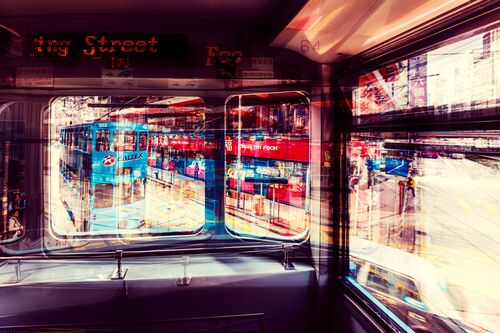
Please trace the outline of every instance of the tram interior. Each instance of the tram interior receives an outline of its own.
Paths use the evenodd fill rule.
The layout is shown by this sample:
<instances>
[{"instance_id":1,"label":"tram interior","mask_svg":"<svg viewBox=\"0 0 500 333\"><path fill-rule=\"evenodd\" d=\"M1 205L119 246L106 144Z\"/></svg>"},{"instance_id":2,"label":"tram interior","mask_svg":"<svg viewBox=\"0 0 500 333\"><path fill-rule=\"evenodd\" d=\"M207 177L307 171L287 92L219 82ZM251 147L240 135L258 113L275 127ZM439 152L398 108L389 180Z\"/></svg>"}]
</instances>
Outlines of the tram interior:
<instances>
[{"instance_id":1,"label":"tram interior","mask_svg":"<svg viewBox=\"0 0 500 333\"><path fill-rule=\"evenodd\" d=\"M500 29L497 3L490 0L373 0L137 1L2 0L0 7L0 332L298 332L500 332L500 246L500 108Z\"/></svg>"}]
</instances>

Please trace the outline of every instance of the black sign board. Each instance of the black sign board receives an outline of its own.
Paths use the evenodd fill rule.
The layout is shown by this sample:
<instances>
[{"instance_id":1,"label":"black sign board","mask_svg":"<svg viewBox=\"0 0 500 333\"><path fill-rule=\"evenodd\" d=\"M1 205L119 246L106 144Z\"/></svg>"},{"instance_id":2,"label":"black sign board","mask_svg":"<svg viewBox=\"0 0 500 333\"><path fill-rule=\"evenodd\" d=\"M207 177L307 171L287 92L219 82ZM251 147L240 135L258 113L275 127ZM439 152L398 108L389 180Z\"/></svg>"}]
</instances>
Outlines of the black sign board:
<instances>
[{"instance_id":1,"label":"black sign board","mask_svg":"<svg viewBox=\"0 0 500 333\"><path fill-rule=\"evenodd\" d=\"M33 36L28 54L32 57L60 59L88 58L90 59L123 58L142 59L155 58L178 59L186 59L188 56L188 39L186 34L168 33L63 33L52 32L48 33L39 33Z\"/></svg>"}]
</instances>

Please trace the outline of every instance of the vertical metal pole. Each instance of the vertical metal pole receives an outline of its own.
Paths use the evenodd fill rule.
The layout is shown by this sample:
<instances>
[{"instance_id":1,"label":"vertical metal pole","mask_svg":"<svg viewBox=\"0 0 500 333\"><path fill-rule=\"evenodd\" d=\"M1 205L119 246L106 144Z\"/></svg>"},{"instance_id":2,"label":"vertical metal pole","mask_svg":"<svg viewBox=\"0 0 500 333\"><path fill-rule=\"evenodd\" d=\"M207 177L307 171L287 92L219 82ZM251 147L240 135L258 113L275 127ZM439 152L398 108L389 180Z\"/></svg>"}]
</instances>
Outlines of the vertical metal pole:
<instances>
[{"instance_id":1,"label":"vertical metal pole","mask_svg":"<svg viewBox=\"0 0 500 333\"><path fill-rule=\"evenodd\" d=\"M21 261L19 260L17 260L15 271L16 277L16 282L19 282L21 279Z\"/></svg>"},{"instance_id":2,"label":"vertical metal pole","mask_svg":"<svg viewBox=\"0 0 500 333\"><path fill-rule=\"evenodd\" d=\"M368 239L371 240L372 240L372 213L373 195L373 183L372 186L371 185L369 195L368 214Z\"/></svg>"},{"instance_id":3,"label":"vertical metal pole","mask_svg":"<svg viewBox=\"0 0 500 333\"><path fill-rule=\"evenodd\" d=\"M238 145L236 174L237 180L237 207L239 210L240 206L240 194L241 186L240 181L241 159L241 134L242 126L241 121L242 101L242 97L240 94L238 97Z\"/></svg>"},{"instance_id":4,"label":"vertical metal pole","mask_svg":"<svg viewBox=\"0 0 500 333\"><path fill-rule=\"evenodd\" d=\"M2 162L4 171L3 173L4 177L0 181L2 184L2 188L1 209L1 220L2 224L0 226L0 240L7 237L8 210L8 170L9 162L10 142L6 141L3 145L3 149L4 153L3 156L4 158Z\"/></svg>"},{"instance_id":5,"label":"vertical metal pole","mask_svg":"<svg viewBox=\"0 0 500 333\"><path fill-rule=\"evenodd\" d=\"M355 194L354 196L355 202L354 215L353 220L354 224L353 222L354 235L356 235L357 237L358 231L358 218L359 200L360 200L359 195L359 188L358 184L355 184L353 189Z\"/></svg>"}]
</instances>

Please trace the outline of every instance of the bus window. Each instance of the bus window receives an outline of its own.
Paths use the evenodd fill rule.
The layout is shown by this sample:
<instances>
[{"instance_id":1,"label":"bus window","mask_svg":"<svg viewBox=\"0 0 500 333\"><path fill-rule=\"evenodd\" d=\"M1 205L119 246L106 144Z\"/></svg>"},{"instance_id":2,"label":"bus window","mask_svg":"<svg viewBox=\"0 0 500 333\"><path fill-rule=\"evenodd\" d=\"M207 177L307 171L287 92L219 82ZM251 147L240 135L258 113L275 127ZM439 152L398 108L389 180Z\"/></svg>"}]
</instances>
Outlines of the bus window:
<instances>
[{"instance_id":1,"label":"bus window","mask_svg":"<svg viewBox=\"0 0 500 333\"><path fill-rule=\"evenodd\" d=\"M349 265L349 271L351 276L355 279L359 278L358 277L359 272L363 265L363 262L359 260L356 260L351 258Z\"/></svg>"},{"instance_id":2,"label":"bus window","mask_svg":"<svg viewBox=\"0 0 500 333\"><path fill-rule=\"evenodd\" d=\"M92 130L88 129L87 134L87 140L86 144L85 149L87 153L91 153L92 151Z\"/></svg>"},{"instance_id":3,"label":"bus window","mask_svg":"<svg viewBox=\"0 0 500 333\"><path fill-rule=\"evenodd\" d=\"M118 189L117 197L116 199L117 205L130 204L132 199L131 196L131 183L126 182L128 183L125 183L119 184Z\"/></svg>"},{"instance_id":4,"label":"bus window","mask_svg":"<svg viewBox=\"0 0 500 333\"><path fill-rule=\"evenodd\" d=\"M100 152L109 151L109 141L110 131L108 130L96 130L96 136L97 134L96 143L96 151Z\"/></svg>"},{"instance_id":5,"label":"bus window","mask_svg":"<svg viewBox=\"0 0 500 333\"><path fill-rule=\"evenodd\" d=\"M388 295L389 294L391 285L389 281L387 281L388 273L385 269L380 268L376 266L372 265L368 274L366 286L372 288L381 292Z\"/></svg>"},{"instance_id":6,"label":"bus window","mask_svg":"<svg viewBox=\"0 0 500 333\"><path fill-rule=\"evenodd\" d=\"M147 148L147 132L140 132L139 137L139 150L146 150Z\"/></svg>"},{"instance_id":7,"label":"bus window","mask_svg":"<svg viewBox=\"0 0 500 333\"><path fill-rule=\"evenodd\" d=\"M134 202L137 201L144 199L145 195L144 186L145 188L145 179L143 178L139 178L134 181L133 200Z\"/></svg>"},{"instance_id":8,"label":"bus window","mask_svg":"<svg viewBox=\"0 0 500 333\"><path fill-rule=\"evenodd\" d=\"M420 295L418 291L414 281L410 280L411 279L404 278L405 286L404 296L405 296L409 297L418 301L421 301Z\"/></svg>"},{"instance_id":9,"label":"bus window","mask_svg":"<svg viewBox=\"0 0 500 333\"><path fill-rule=\"evenodd\" d=\"M118 176L120 176L131 175L132 173L132 168L130 167L126 167L122 168L117 168L117 172L116 170Z\"/></svg>"},{"instance_id":10,"label":"bus window","mask_svg":"<svg viewBox=\"0 0 500 333\"><path fill-rule=\"evenodd\" d=\"M135 131L131 131L117 130L119 131L114 131L113 136L113 150L116 151L132 151L136 150L137 146L136 140L137 134Z\"/></svg>"},{"instance_id":11,"label":"bus window","mask_svg":"<svg viewBox=\"0 0 500 333\"><path fill-rule=\"evenodd\" d=\"M85 152L87 143L88 137L88 129L86 128L82 128L80 131L81 135L80 148L83 152L84 150Z\"/></svg>"},{"instance_id":12,"label":"bus window","mask_svg":"<svg viewBox=\"0 0 500 333\"><path fill-rule=\"evenodd\" d=\"M113 205L113 185L111 184L96 184L95 187L94 208L101 208L112 207Z\"/></svg>"},{"instance_id":13,"label":"bus window","mask_svg":"<svg viewBox=\"0 0 500 333\"><path fill-rule=\"evenodd\" d=\"M76 129L75 130L75 134L76 138L75 143L75 148L80 149L81 147L83 136L82 129L78 128Z\"/></svg>"}]
</instances>

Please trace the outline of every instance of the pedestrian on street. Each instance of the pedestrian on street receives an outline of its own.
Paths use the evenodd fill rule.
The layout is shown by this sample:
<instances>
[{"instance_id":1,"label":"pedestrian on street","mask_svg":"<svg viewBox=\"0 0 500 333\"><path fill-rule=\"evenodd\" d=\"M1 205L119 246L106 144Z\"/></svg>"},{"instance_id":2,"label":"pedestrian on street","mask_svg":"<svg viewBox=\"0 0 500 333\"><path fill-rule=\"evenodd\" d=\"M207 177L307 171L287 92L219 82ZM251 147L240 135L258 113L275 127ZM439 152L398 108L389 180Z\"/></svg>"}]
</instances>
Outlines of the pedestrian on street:
<instances>
[{"instance_id":1,"label":"pedestrian on street","mask_svg":"<svg viewBox=\"0 0 500 333\"><path fill-rule=\"evenodd\" d=\"M8 211L11 215L17 212L17 217L22 220L24 211L25 209L25 200L19 192L15 192L14 197L14 199L9 203L8 207Z\"/></svg>"},{"instance_id":2,"label":"pedestrian on street","mask_svg":"<svg viewBox=\"0 0 500 333\"><path fill-rule=\"evenodd\" d=\"M194 164L194 177L197 181L199 177L199 169L200 169L198 164L196 161Z\"/></svg>"},{"instance_id":3,"label":"pedestrian on street","mask_svg":"<svg viewBox=\"0 0 500 333\"><path fill-rule=\"evenodd\" d=\"M407 190L410 190L412 193L413 197L415 197L415 181L414 177L410 175L407 180Z\"/></svg>"},{"instance_id":4,"label":"pedestrian on street","mask_svg":"<svg viewBox=\"0 0 500 333\"><path fill-rule=\"evenodd\" d=\"M372 188L375 184L375 172L372 168L372 170L369 170L368 175L368 189Z\"/></svg>"}]
</instances>

